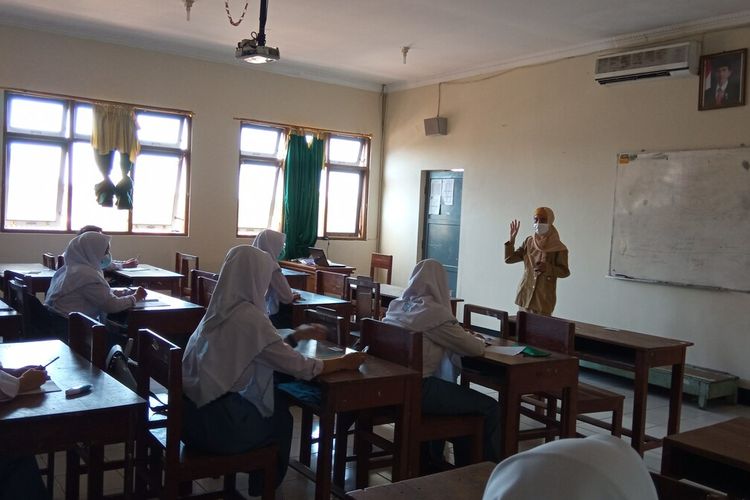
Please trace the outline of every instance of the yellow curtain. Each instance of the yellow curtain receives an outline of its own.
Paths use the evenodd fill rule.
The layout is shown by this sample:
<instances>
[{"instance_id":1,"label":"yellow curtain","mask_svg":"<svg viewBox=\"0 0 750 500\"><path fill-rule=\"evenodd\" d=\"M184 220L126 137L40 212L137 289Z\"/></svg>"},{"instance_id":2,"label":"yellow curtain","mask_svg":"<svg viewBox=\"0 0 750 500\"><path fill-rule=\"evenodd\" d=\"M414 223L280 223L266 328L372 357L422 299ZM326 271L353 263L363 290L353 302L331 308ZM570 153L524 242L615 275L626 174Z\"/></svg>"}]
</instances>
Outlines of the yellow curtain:
<instances>
[{"instance_id":1,"label":"yellow curtain","mask_svg":"<svg viewBox=\"0 0 750 500\"><path fill-rule=\"evenodd\" d=\"M115 150L129 157L131 163L135 163L140 150L140 146L137 136L137 124L135 118L134 107L114 104L94 104L93 126L91 143L96 152L100 154L105 154Z\"/></svg>"}]
</instances>

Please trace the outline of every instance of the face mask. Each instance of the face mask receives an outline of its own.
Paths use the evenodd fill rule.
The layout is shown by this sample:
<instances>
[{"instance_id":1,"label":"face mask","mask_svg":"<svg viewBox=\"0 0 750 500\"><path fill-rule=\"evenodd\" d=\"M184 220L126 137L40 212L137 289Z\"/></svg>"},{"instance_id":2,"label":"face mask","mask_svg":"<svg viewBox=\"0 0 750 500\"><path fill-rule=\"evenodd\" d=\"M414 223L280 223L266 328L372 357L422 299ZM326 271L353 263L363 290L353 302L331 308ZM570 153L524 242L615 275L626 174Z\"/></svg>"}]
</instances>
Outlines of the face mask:
<instances>
[{"instance_id":1,"label":"face mask","mask_svg":"<svg viewBox=\"0 0 750 500\"><path fill-rule=\"evenodd\" d=\"M112 262L112 258L110 254L108 252L100 262L100 267L101 269L105 269L109 267L110 266Z\"/></svg>"},{"instance_id":2,"label":"face mask","mask_svg":"<svg viewBox=\"0 0 750 500\"><path fill-rule=\"evenodd\" d=\"M545 223L534 223L533 226L534 232L537 234L542 235L546 234L549 230L549 224Z\"/></svg>"}]
</instances>

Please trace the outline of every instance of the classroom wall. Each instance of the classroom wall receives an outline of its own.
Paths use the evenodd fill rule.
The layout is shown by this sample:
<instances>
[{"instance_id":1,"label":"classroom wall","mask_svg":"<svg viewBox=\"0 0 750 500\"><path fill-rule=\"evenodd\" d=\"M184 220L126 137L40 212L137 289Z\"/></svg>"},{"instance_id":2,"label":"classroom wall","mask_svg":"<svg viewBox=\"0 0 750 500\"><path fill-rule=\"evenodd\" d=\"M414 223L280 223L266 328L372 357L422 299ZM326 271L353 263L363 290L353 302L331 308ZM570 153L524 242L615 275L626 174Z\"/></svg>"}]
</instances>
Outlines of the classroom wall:
<instances>
[{"instance_id":1,"label":"classroom wall","mask_svg":"<svg viewBox=\"0 0 750 500\"><path fill-rule=\"evenodd\" d=\"M497 77L471 83L442 84L441 115L448 119L448 136L424 136L423 119L434 116L438 98L437 85L389 94L386 113L382 251L394 254L394 283L404 284L419 256L421 171L464 168L463 203L459 265L458 294L467 301L515 312L515 291L522 274L522 264L506 265L503 261L503 244L508 238L509 222L516 217L522 221L519 240L529 234L534 207L544 205L554 208L557 228L570 250L571 277L558 281L558 316L686 340L696 344L687 351L688 362L737 374L743 387L750 387L750 365L746 362L750 347L750 295L629 282L607 278L617 153L622 151L695 149L737 146L750 141L750 105L720 110L698 112L698 76L601 86L593 80L594 55L510 71ZM750 27L703 35L703 54L750 47Z\"/></svg>"},{"instance_id":2,"label":"classroom wall","mask_svg":"<svg viewBox=\"0 0 750 500\"><path fill-rule=\"evenodd\" d=\"M132 48L34 31L0 26L0 86L193 111L190 224L188 237L115 236L112 244L115 257L142 256L142 261L173 269L175 251L200 255L201 268L217 271L228 248L251 240L236 237L236 204L239 134L238 117L373 135L370 178L367 241L330 242L330 257L369 272L369 255L375 250L379 207L381 106L380 93L276 75L241 65L219 64ZM71 235L49 235L0 233L0 262L19 262L40 259L42 251L62 252Z\"/></svg>"}]
</instances>

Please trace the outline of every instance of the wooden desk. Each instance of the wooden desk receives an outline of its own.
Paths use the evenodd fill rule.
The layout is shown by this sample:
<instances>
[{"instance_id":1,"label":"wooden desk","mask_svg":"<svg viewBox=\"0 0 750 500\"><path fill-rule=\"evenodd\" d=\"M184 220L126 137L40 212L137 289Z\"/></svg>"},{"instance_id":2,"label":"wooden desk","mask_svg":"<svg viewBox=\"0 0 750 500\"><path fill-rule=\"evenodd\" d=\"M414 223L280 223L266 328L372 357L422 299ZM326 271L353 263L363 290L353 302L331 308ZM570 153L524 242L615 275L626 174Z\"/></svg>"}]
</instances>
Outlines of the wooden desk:
<instances>
[{"instance_id":1,"label":"wooden desk","mask_svg":"<svg viewBox=\"0 0 750 500\"><path fill-rule=\"evenodd\" d=\"M282 268L282 272L288 282L290 287L303 290L307 289L307 281L309 274L305 272L286 268Z\"/></svg>"},{"instance_id":2,"label":"wooden desk","mask_svg":"<svg viewBox=\"0 0 750 500\"><path fill-rule=\"evenodd\" d=\"M320 306L332 309L336 311L338 315L347 318L351 315L353 307L351 302L334 297L327 296L301 290L293 290L300 295L300 299L290 304L280 304L280 309L291 308L292 315L292 326L295 327L305 323L304 309L314 308Z\"/></svg>"},{"instance_id":3,"label":"wooden desk","mask_svg":"<svg viewBox=\"0 0 750 500\"><path fill-rule=\"evenodd\" d=\"M390 484L375 486L364 489L348 492L346 496L347 500L431 500L441 498L471 500L482 500L486 484L497 463L489 462L482 462L459 468Z\"/></svg>"},{"instance_id":4,"label":"wooden desk","mask_svg":"<svg viewBox=\"0 0 750 500\"><path fill-rule=\"evenodd\" d=\"M125 443L124 493L126 497L132 497L133 471L133 452L137 429L146 418L146 402L129 389L70 350L68 346L57 340L0 344L0 360L6 368L45 363L57 356L61 357L47 368L49 376L63 391L50 393L18 396L14 400L0 404L0 456L21 456L63 450L73 447L77 443ZM66 400L63 390L83 383L93 384L91 393ZM91 472L88 476L90 497L100 497L102 489L101 474ZM79 498L72 487L66 494L68 498Z\"/></svg>"},{"instance_id":5,"label":"wooden desk","mask_svg":"<svg viewBox=\"0 0 750 500\"><path fill-rule=\"evenodd\" d=\"M392 300L401 297L405 288L399 286L381 283L380 285L381 305L386 309ZM451 297L450 299L452 312L454 316L456 315L457 303L465 301L464 299Z\"/></svg>"},{"instance_id":6,"label":"wooden desk","mask_svg":"<svg viewBox=\"0 0 750 500\"><path fill-rule=\"evenodd\" d=\"M26 282L30 284L31 288L30 293L45 293L48 289L55 270L50 269L40 263L6 263L0 265L0 279L2 282L2 289L7 295L7 284L4 277L6 270L12 274L19 277L24 277Z\"/></svg>"},{"instance_id":7,"label":"wooden desk","mask_svg":"<svg viewBox=\"0 0 750 500\"><path fill-rule=\"evenodd\" d=\"M0 338L2 338L2 342L11 342L19 340L21 338L22 330L22 315L16 311L5 302L0 299Z\"/></svg>"},{"instance_id":8,"label":"wooden desk","mask_svg":"<svg viewBox=\"0 0 750 500\"><path fill-rule=\"evenodd\" d=\"M180 297L180 281L183 277L181 274L149 265L140 264L134 268L123 268L109 273L126 281L132 286L141 286L145 288L156 289L165 289L170 290L173 297Z\"/></svg>"},{"instance_id":9,"label":"wooden desk","mask_svg":"<svg viewBox=\"0 0 750 500\"><path fill-rule=\"evenodd\" d=\"M338 273L348 276L352 274L356 269L356 268L348 266L325 267L323 266L309 265L294 261L282 261L284 260L278 262L282 269L288 269L305 273L307 276L307 281L306 286L302 289L309 291L316 291L316 277L315 272L319 270Z\"/></svg>"},{"instance_id":10,"label":"wooden desk","mask_svg":"<svg viewBox=\"0 0 750 500\"><path fill-rule=\"evenodd\" d=\"M578 383L578 358L554 352L548 357L528 357L521 355L512 356L486 352L482 357L463 357L463 369L477 372L483 377L488 377L492 385L500 387L499 394L501 409L501 446L502 458L506 458L518 452L518 442L520 422L521 395L539 392L562 392L561 417L562 437L574 437L576 417L576 390ZM516 343L505 339L498 339L499 345L516 345Z\"/></svg>"},{"instance_id":11,"label":"wooden desk","mask_svg":"<svg viewBox=\"0 0 750 500\"><path fill-rule=\"evenodd\" d=\"M686 348L694 344L688 342L623 330L609 329L604 327L576 321L575 344L575 355L582 359L627 370L634 372L634 401L632 430L623 429L623 434L631 437L631 444L640 454L649 449L661 446L661 440L646 435L645 431L649 368L661 366L671 366L670 406L668 422L668 434L677 434L679 430Z\"/></svg>"},{"instance_id":12,"label":"wooden desk","mask_svg":"<svg viewBox=\"0 0 750 500\"><path fill-rule=\"evenodd\" d=\"M148 290L147 299L156 299L138 303L134 308L108 316L108 322L125 332L129 338L137 339L138 330L142 328L148 328L184 348L189 337L195 329L205 314L205 308L197 304L154 291Z\"/></svg>"},{"instance_id":13,"label":"wooden desk","mask_svg":"<svg viewBox=\"0 0 750 500\"><path fill-rule=\"evenodd\" d=\"M393 476L395 481L408 477L408 433L404 431L410 417L411 398L415 397L415 391L421 381L421 374L405 367L368 355L364 363L360 366L358 371L346 370L322 375L313 380L321 387L321 406L319 412L319 435L317 469L314 478L316 485L315 500L329 500L331 495L331 481L333 450L334 422L336 413L365 410L392 406L397 408L397 416L394 439L398 453L394 458ZM300 352L314 355L319 349L317 344L332 345L328 343L312 341L300 341L296 349ZM308 477L312 477L312 471L298 461L292 460L290 464L294 469ZM325 353L319 357L327 357Z\"/></svg>"},{"instance_id":14,"label":"wooden desk","mask_svg":"<svg viewBox=\"0 0 750 500\"><path fill-rule=\"evenodd\" d=\"M678 479L686 479L727 493L745 499L750 493L750 418L736 418L725 422L686 432L665 437L663 442L661 474Z\"/></svg>"}]
</instances>

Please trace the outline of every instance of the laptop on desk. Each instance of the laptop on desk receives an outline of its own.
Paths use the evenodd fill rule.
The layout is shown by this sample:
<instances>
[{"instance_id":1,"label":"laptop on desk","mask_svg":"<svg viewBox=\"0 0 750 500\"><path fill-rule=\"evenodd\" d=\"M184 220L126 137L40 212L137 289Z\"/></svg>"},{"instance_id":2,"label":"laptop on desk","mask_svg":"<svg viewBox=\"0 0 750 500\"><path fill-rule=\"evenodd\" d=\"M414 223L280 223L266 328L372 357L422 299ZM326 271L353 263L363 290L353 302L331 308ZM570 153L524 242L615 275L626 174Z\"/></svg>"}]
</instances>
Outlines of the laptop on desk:
<instances>
[{"instance_id":1,"label":"laptop on desk","mask_svg":"<svg viewBox=\"0 0 750 500\"><path fill-rule=\"evenodd\" d=\"M328 260L323 250L318 248L310 247L308 249L310 256L313 260L316 266L323 267L347 267L343 264L335 263Z\"/></svg>"}]
</instances>

